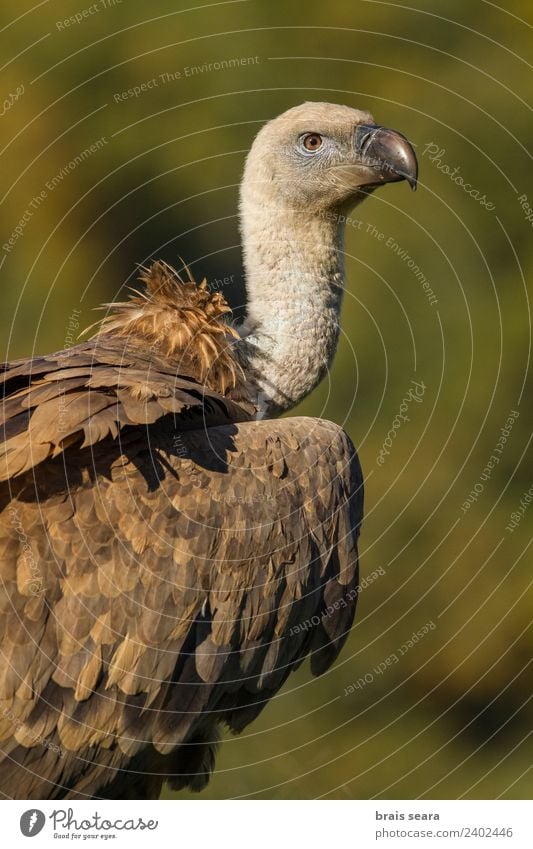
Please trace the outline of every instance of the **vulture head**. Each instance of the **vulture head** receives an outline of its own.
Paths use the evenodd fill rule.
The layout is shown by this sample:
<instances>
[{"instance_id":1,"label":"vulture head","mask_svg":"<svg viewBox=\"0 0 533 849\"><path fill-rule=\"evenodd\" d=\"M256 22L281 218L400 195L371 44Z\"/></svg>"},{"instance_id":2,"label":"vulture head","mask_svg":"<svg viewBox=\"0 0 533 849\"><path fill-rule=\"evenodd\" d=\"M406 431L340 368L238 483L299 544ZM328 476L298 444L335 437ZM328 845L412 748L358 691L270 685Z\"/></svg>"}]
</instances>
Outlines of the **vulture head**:
<instances>
[{"instance_id":1,"label":"vulture head","mask_svg":"<svg viewBox=\"0 0 533 849\"><path fill-rule=\"evenodd\" d=\"M405 179L414 190L417 182L417 159L412 146L404 135L375 123L371 113L336 104L308 102L290 109L268 123L260 130L248 155L242 187L242 205L256 201L260 195L266 203L278 205L282 199L291 208L314 214L353 206L380 185Z\"/></svg>"}]
</instances>

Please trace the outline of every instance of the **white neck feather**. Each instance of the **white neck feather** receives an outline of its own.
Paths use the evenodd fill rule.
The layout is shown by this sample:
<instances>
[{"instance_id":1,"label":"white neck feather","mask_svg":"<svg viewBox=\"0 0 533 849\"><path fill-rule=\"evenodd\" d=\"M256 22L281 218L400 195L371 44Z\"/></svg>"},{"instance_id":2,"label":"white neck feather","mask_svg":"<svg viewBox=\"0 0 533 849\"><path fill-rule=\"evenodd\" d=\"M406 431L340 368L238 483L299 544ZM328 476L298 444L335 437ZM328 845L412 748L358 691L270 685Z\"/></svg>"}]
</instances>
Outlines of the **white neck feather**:
<instances>
[{"instance_id":1,"label":"white neck feather","mask_svg":"<svg viewBox=\"0 0 533 849\"><path fill-rule=\"evenodd\" d=\"M342 229L335 215L314 214L274 203L268 204L261 192L257 196L249 187L243 193L241 203L241 220L248 301L247 316L241 330L242 339L238 344L239 354L257 394L262 415L274 415L291 408L312 391L328 371L334 357L339 334L339 320L343 288L343 258Z\"/></svg>"}]
</instances>

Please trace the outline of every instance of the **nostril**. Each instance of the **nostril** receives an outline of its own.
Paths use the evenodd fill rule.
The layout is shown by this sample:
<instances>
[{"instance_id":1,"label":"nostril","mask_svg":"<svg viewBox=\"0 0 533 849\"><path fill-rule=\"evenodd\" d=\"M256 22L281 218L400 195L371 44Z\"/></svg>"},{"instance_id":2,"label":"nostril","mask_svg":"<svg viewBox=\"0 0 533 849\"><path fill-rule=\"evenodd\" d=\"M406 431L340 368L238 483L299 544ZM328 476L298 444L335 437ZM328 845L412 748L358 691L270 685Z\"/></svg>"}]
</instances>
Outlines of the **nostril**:
<instances>
[{"instance_id":1,"label":"nostril","mask_svg":"<svg viewBox=\"0 0 533 849\"><path fill-rule=\"evenodd\" d=\"M358 153L364 154L378 130L383 129L377 125L360 125L356 127L355 134L355 148Z\"/></svg>"},{"instance_id":2,"label":"nostril","mask_svg":"<svg viewBox=\"0 0 533 849\"><path fill-rule=\"evenodd\" d=\"M364 152L366 147L367 147L370 142L372 138L373 134L372 132L368 132L361 138L360 147L361 152Z\"/></svg>"}]
</instances>

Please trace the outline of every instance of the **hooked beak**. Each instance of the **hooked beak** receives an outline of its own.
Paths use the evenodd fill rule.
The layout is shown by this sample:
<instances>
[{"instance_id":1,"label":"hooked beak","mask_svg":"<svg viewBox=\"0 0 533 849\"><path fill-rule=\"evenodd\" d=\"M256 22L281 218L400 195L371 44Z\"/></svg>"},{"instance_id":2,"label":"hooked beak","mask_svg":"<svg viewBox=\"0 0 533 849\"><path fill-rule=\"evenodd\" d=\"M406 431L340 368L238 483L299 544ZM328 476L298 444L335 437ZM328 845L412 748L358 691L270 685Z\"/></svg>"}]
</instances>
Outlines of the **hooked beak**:
<instances>
[{"instance_id":1,"label":"hooked beak","mask_svg":"<svg viewBox=\"0 0 533 849\"><path fill-rule=\"evenodd\" d=\"M414 191L417 185L418 165L415 151L407 138L400 133L377 125L363 124L356 127L353 139L354 162L333 166L330 175L336 182L342 184L352 191L359 189L372 189L385 183L406 180Z\"/></svg>"},{"instance_id":2,"label":"hooked beak","mask_svg":"<svg viewBox=\"0 0 533 849\"><path fill-rule=\"evenodd\" d=\"M378 185L382 183L399 181L403 179L407 180L412 190L416 190L418 171L418 165L415 151L406 137L397 131L391 130L378 125L360 125L355 129L354 144L356 154L360 159L362 165L368 170L367 179L363 185Z\"/></svg>"}]
</instances>

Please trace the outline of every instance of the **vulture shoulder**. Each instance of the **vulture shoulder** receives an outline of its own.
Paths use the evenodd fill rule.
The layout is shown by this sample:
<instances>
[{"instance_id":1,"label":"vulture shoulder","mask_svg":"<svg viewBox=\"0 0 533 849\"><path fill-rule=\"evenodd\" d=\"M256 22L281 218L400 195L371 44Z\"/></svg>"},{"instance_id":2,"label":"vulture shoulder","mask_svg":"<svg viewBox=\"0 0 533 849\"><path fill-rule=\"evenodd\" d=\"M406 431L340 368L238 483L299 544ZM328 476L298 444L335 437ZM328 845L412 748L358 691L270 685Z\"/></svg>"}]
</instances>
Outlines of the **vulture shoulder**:
<instances>
[{"instance_id":1,"label":"vulture shoulder","mask_svg":"<svg viewBox=\"0 0 533 849\"><path fill-rule=\"evenodd\" d=\"M108 796L157 796L165 779L175 788L204 786L212 769L218 725L240 732L280 688L289 674L308 654L315 675L327 669L342 647L352 623L358 587L357 538L362 515L362 477L354 446L341 428L326 421L306 418L255 421L245 379L232 350L232 332L222 318L228 309L222 298L179 278L159 263L146 274L147 293L115 308L92 340L54 355L5 364L0 496L0 793L25 798Z\"/></svg>"},{"instance_id":2,"label":"vulture shoulder","mask_svg":"<svg viewBox=\"0 0 533 849\"><path fill-rule=\"evenodd\" d=\"M0 365L0 383L2 390L2 443L0 451L0 480L8 480L59 454L72 444L93 445L109 436L129 435L132 428L150 425L168 415L179 416L179 428L198 427L199 414L205 425L216 421L250 419L254 410L244 394L245 376L232 351L236 333L223 318L231 310L220 293L210 293L205 283L183 282L170 267L158 261L141 276L147 289L126 302L106 305L110 309L92 340L50 355Z\"/></svg>"}]
</instances>

